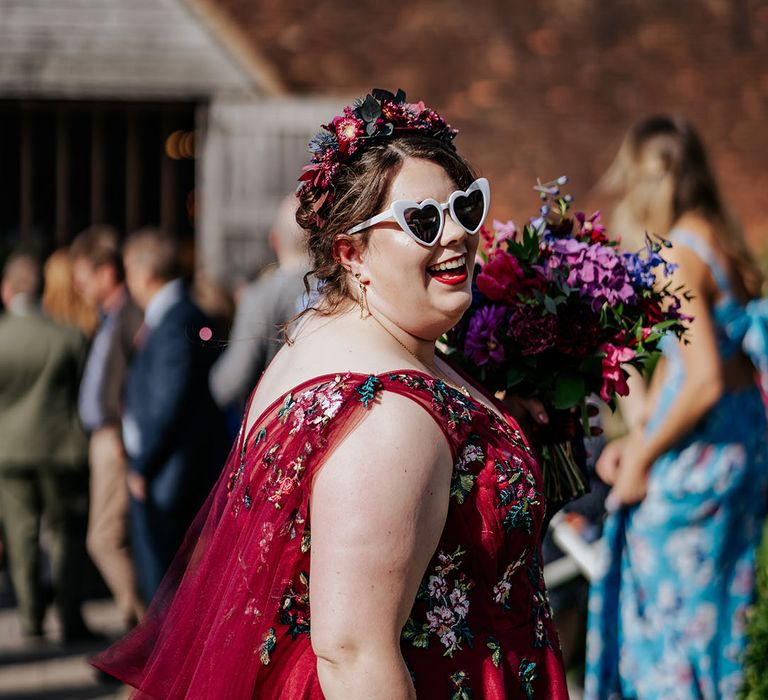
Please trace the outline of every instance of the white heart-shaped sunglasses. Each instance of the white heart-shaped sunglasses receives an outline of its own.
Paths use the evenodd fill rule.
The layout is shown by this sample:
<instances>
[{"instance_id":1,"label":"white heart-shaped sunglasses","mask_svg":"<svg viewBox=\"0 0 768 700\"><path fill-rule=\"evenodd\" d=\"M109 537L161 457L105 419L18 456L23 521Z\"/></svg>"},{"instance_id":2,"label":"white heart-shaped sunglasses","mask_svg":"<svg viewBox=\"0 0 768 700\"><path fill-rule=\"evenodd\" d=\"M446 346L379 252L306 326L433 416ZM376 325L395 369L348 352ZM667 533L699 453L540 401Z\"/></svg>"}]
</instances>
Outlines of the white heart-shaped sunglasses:
<instances>
[{"instance_id":1,"label":"white heart-shaped sunglasses","mask_svg":"<svg viewBox=\"0 0 768 700\"><path fill-rule=\"evenodd\" d=\"M355 234L384 221L394 218L398 225L419 244L430 247L435 245L441 235L445 221L445 210L449 211L451 218L469 234L476 234L486 218L490 202L490 186L487 178L477 178L466 190L453 192L446 203L440 203L431 198L418 202L407 200L395 200L387 210L349 229L346 234Z\"/></svg>"}]
</instances>

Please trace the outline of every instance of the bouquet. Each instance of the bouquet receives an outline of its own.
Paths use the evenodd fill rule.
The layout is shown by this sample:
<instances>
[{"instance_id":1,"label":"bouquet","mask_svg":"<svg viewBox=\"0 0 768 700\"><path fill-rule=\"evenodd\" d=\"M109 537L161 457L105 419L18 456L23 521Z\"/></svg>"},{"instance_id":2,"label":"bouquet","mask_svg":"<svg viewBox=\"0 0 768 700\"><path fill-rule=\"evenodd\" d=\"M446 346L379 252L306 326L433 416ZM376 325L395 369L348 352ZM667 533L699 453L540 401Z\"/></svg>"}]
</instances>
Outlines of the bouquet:
<instances>
[{"instance_id":1,"label":"bouquet","mask_svg":"<svg viewBox=\"0 0 768 700\"><path fill-rule=\"evenodd\" d=\"M560 503L585 493L585 481L572 452L575 425L589 435L586 397L597 393L613 410L617 395L628 395L627 365L641 370L657 355L659 342L665 334L684 335L686 317L680 312L682 291L665 278L673 269L662 257L662 250L670 243L646 236L644 249L636 253L621 251L617 242L609 239L598 212L588 217L578 211L571 216L572 196L560 193L567 177L536 186L542 201L539 213L519 232L513 223L494 222L494 232L484 231L473 287L473 302L461 322L445 337L446 354L491 391L538 398L556 412L576 413L582 421L559 421L570 428L541 448L547 496Z\"/></svg>"}]
</instances>

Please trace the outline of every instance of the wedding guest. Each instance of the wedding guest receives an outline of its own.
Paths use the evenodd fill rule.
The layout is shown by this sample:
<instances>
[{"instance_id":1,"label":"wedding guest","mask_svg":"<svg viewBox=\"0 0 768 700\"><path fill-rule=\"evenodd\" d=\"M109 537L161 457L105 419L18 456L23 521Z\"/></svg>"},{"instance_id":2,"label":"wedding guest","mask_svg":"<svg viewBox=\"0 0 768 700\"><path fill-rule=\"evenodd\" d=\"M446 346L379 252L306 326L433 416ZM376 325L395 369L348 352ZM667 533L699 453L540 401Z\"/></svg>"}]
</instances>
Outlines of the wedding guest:
<instances>
[{"instance_id":1,"label":"wedding guest","mask_svg":"<svg viewBox=\"0 0 768 700\"><path fill-rule=\"evenodd\" d=\"M127 626L132 627L143 614L145 607L138 590L136 575L128 545L128 492L126 483L127 463L121 432L124 384L137 333L142 322L142 313L129 297L125 285L119 239L116 231L108 227L98 226L85 230L74 239L70 249L73 266L75 287L88 304L98 309L101 319L90 349L80 389L79 406L82 422L89 432L90 502L87 542L88 551L113 595Z\"/></svg>"},{"instance_id":2,"label":"wedding guest","mask_svg":"<svg viewBox=\"0 0 768 700\"><path fill-rule=\"evenodd\" d=\"M57 322L78 328L88 340L92 339L99 321L97 310L83 299L75 288L73 276L73 268L68 249L62 248L57 250L49 256L44 265L44 286L41 305L44 312L48 317Z\"/></svg>"},{"instance_id":3,"label":"wedding guest","mask_svg":"<svg viewBox=\"0 0 768 700\"><path fill-rule=\"evenodd\" d=\"M188 545L141 627L95 662L139 688L141 697L229 699L264 698L484 698L488 700L569 697L541 570L539 546L545 506L541 470L518 426L505 408L435 353L435 340L457 323L471 301L471 268L490 197L488 181L478 177L451 144L455 133L434 110L384 91L375 91L358 106L349 108L311 142L316 158L304 172L297 219L306 232L315 275L322 283L319 299L266 370L252 399L239 439L217 487L189 535Z\"/></svg>"},{"instance_id":4,"label":"wedding guest","mask_svg":"<svg viewBox=\"0 0 768 700\"><path fill-rule=\"evenodd\" d=\"M208 387L208 373L216 354L201 341L210 335L210 321L192 302L181 278L176 240L155 229L143 229L131 235L125 243L124 260L127 286L135 302L144 312L144 323L138 334L138 344L126 379L125 404L122 423L124 444L129 458L127 479L130 501L131 540L140 589L147 601L152 598L193 517L218 474L226 448L224 422L211 397Z\"/></svg>"},{"instance_id":5,"label":"wedding guest","mask_svg":"<svg viewBox=\"0 0 768 700\"><path fill-rule=\"evenodd\" d=\"M620 697L646 700L738 697L743 681L746 614L754 595L755 555L765 514L768 488L768 426L754 369L768 370L768 306L756 300L761 288L761 275L722 199L701 141L689 122L681 118L662 116L645 120L632 127L615 167L621 174L623 206L635 214L639 228L664 235L671 244L664 257L675 266L671 283L688 291L682 310L692 318L684 343L668 336L637 426L627 437L607 445L598 463L598 472L613 487L608 499L614 511L605 526L607 554L605 574L592 590L586 698Z\"/></svg>"},{"instance_id":6,"label":"wedding guest","mask_svg":"<svg viewBox=\"0 0 768 700\"><path fill-rule=\"evenodd\" d=\"M309 268L303 231L296 223L296 198L292 195L282 202L269 235L269 242L277 257L277 266L269 268L254 282L243 289L240 295L228 346L212 368L210 380L212 394L220 407L225 408L235 405L241 410L248 396L264 370L282 345L283 328L296 314L296 305L304 290L304 276Z\"/></svg>"},{"instance_id":7,"label":"wedding guest","mask_svg":"<svg viewBox=\"0 0 768 700\"><path fill-rule=\"evenodd\" d=\"M31 640L43 640L46 597L41 586L41 554L40 537L41 519L46 522L55 599L64 643L94 639L81 615L81 575L85 558L85 532L87 509L87 443L77 412L77 392L86 349L85 337L73 327L59 324L42 315L38 306L42 272L37 260L24 252L10 256L3 270L1 293L5 311L0 317L0 501L8 560L24 636Z\"/></svg>"}]
</instances>

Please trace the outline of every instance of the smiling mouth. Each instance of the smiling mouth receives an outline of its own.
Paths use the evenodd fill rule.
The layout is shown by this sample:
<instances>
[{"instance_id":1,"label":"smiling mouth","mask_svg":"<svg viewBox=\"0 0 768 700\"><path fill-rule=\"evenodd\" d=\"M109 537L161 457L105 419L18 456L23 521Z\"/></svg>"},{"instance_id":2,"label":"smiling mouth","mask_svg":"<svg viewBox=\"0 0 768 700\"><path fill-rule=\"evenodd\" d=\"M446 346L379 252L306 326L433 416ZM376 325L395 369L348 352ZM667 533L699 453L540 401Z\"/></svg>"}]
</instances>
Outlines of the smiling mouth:
<instances>
[{"instance_id":1,"label":"smiling mouth","mask_svg":"<svg viewBox=\"0 0 768 700\"><path fill-rule=\"evenodd\" d=\"M466 255L462 255L450 260L428 267L427 272L432 278L442 283L452 285L460 284L466 280L468 276L466 262Z\"/></svg>"}]
</instances>

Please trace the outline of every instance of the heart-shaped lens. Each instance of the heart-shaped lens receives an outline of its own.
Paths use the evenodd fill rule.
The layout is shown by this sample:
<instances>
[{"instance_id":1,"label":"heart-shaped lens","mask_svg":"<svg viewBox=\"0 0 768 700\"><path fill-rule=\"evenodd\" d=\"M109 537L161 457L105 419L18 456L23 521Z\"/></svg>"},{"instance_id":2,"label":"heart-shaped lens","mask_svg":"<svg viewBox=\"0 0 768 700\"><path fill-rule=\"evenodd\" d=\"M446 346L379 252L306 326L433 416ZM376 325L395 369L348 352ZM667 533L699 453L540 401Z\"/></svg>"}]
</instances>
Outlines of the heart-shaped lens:
<instances>
[{"instance_id":1,"label":"heart-shaped lens","mask_svg":"<svg viewBox=\"0 0 768 700\"><path fill-rule=\"evenodd\" d=\"M419 240L425 243L430 244L436 240L439 234L440 230L441 217L439 208L432 204L426 204L421 207L411 207L404 210L403 217L411 233Z\"/></svg>"},{"instance_id":2,"label":"heart-shaped lens","mask_svg":"<svg viewBox=\"0 0 768 700\"><path fill-rule=\"evenodd\" d=\"M471 193L457 197L454 201L453 206L453 211L457 220L467 231L472 232L476 230L482 222L485 205L483 191L474 189Z\"/></svg>"}]
</instances>

